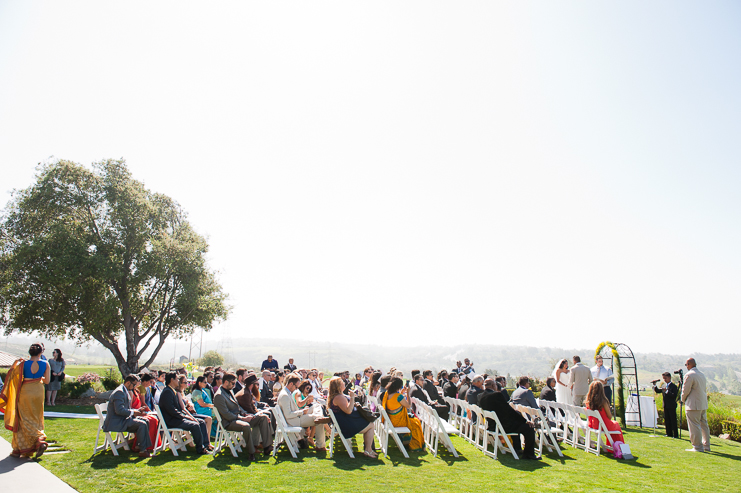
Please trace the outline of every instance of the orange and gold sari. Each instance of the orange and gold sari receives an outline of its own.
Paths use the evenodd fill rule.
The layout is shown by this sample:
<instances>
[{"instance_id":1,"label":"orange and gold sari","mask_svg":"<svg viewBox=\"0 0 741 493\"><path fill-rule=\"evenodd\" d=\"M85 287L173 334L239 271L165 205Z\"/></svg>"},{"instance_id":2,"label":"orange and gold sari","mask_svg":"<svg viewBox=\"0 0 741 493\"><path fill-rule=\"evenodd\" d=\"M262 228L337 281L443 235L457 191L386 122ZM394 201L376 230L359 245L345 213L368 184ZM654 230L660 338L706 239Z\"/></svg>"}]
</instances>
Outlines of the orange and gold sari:
<instances>
[{"instance_id":1,"label":"orange and gold sari","mask_svg":"<svg viewBox=\"0 0 741 493\"><path fill-rule=\"evenodd\" d=\"M406 409L400 404L404 397L401 393L395 393L389 396L389 392L384 393L382 404L386 411L394 427L407 427L411 432L409 446L412 451L418 451L423 449L425 444L423 432L419 418L409 416Z\"/></svg>"},{"instance_id":2,"label":"orange and gold sari","mask_svg":"<svg viewBox=\"0 0 741 493\"><path fill-rule=\"evenodd\" d=\"M44 400L45 390L42 378L24 379L23 374L25 360L19 359L13 365L7 375L7 379L0 396L0 409L4 414L5 428L13 432L12 443L12 455L30 456L35 453L41 444L45 444L46 436L44 432Z\"/></svg>"}]
</instances>

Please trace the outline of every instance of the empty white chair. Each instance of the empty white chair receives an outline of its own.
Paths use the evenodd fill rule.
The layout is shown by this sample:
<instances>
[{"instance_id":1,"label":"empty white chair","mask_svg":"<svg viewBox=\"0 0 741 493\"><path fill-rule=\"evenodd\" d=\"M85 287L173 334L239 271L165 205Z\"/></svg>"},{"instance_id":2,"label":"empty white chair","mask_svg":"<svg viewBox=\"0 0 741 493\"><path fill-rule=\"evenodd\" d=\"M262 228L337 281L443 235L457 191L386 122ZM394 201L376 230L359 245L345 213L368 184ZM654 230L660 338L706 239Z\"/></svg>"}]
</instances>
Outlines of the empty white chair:
<instances>
[{"instance_id":1,"label":"empty white chair","mask_svg":"<svg viewBox=\"0 0 741 493\"><path fill-rule=\"evenodd\" d=\"M457 434L458 430L452 425L446 421L440 418L435 409L416 398L412 398L412 403L415 407L417 416L422 423L423 432L426 446L432 451L433 456L437 456L438 444L442 443L448 451L456 457L459 456L449 436L451 434Z\"/></svg>"}]
</instances>

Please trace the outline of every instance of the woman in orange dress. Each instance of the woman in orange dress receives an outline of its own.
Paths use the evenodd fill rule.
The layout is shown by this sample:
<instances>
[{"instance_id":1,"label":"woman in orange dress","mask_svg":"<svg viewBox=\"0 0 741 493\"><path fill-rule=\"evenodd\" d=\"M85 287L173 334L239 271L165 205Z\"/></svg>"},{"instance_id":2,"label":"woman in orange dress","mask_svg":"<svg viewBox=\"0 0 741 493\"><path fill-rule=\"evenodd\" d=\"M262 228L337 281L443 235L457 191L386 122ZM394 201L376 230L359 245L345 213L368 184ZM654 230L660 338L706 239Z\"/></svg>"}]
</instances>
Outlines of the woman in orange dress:
<instances>
[{"instance_id":1,"label":"woman in orange dress","mask_svg":"<svg viewBox=\"0 0 741 493\"><path fill-rule=\"evenodd\" d=\"M410 405L405 394L408 394L408 388L402 393L403 382L401 378L393 377L386 388L383 398L382 404L386 411L392 423L395 427L406 427L410 429L411 433L411 437L402 435L402 441L407 442L412 451L420 451L424 449L424 437L420 420L415 417L409 417L408 412Z\"/></svg>"},{"instance_id":2,"label":"woman in orange dress","mask_svg":"<svg viewBox=\"0 0 741 493\"><path fill-rule=\"evenodd\" d=\"M0 395L0 411L4 412L5 427L13 432L11 457L30 457L34 454L39 458L48 447L44 430L44 415L45 387L50 381L50 368L47 362L40 359L43 350L41 344L31 344L29 351L30 359L25 361L21 359L17 360L13 365L7 376L6 383Z\"/></svg>"}]
</instances>

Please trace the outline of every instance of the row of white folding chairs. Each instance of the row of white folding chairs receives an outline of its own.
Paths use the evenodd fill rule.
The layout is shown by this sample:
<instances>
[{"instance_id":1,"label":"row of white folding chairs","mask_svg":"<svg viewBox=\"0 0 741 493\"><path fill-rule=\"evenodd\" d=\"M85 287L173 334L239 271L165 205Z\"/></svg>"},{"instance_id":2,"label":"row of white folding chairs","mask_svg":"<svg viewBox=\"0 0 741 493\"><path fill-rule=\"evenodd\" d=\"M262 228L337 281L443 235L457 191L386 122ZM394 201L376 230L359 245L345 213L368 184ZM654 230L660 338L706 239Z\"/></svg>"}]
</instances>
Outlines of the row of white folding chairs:
<instances>
[{"instance_id":1,"label":"row of white folding chairs","mask_svg":"<svg viewBox=\"0 0 741 493\"><path fill-rule=\"evenodd\" d=\"M458 434L457 428L453 425L446 421L441 419L435 409L416 398L411 398L411 402L415 410L416 416L420 419L425 442L425 444L436 458L438 447L440 443L455 457L459 456L449 436Z\"/></svg>"},{"instance_id":2,"label":"row of white folding chairs","mask_svg":"<svg viewBox=\"0 0 741 493\"><path fill-rule=\"evenodd\" d=\"M613 436L621 433L617 431L609 431L599 412L582 407L550 401L538 400L538 404L546 408L547 412L547 417L555 421L558 434L564 442L574 447L599 456L602 449L612 452L614 441ZM591 416L599 423L598 429L590 428L588 421ZM604 436L605 442L601 442Z\"/></svg>"},{"instance_id":3,"label":"row of white folding chairs","mask_svg":"<svg viewBox=\"0 0 741 493\"><path fill-rule=\"evenodd\" d=\"M388 453L389 437L392 437L405 458L410 458L401 439L400 434L408 434L412 431L406 427L397 427L393 425L388 414L376 397L372 396L368 396L369 402L373 403L376 409L380 414L380 418L374 422L374 432L379 441L381 449L384 455L388 458Z\"/></svg>"},{"instance_id":4,"label":"row of white folding chairs","mask_svg":"<svg viewBox=\"0 0 741 493\"><path fill-rule=\"evenodd\" d=\"M564 457L555 434L560 429L552 426L543 414L540 408L532 408L521 405L515 405L514 408L519 412L532 424L535 431L536 444L538 447L537 455L542 457L543 446L545 446L549 452L556 451L560 457Z\"/></svg>"},{"instance_id":5,"label":"row of white folding chairs","mask_svg":"<svg viewBox=\"0 0 741 493\"><path fill-rule=\"evenodd\" d=\"M482 410L479 406L471 404L463 400L446 397L446 401L451 405L451 411L455 411L454 421L457 425L460 435L488 456L497 459L499 452L512 454L515 459L520 459L514 447L512 437L516 436L516 433L506 433L496 413ZM494 430L489 430L488 419L494 423ZM491 445L492 450L488 451Z\"/></svg>"}]
</instances>

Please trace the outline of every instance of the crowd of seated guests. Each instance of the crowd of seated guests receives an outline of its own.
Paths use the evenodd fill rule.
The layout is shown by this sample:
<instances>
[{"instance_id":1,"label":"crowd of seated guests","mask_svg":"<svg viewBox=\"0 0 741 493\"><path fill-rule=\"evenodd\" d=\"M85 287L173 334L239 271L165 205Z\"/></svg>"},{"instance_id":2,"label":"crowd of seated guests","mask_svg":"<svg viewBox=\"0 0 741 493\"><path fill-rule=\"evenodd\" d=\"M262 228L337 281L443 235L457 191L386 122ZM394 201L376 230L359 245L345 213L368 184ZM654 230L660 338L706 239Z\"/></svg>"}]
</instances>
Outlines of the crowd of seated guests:
<instances>
[{"instance_id":1,"label":"crowd of seated guests","mask_svg":"<svg viewBox=\"0 0 741 493\"><path fill-rule=\"evenodd\" d=\"M528 376L521 376L511 396L506 388L507 377L475 374L471 360L458 361L453 369L439 371L436 378L431 370L413 370L405 385L403 372L392 367L387 373L369 366L352 378L349 371L338 372L329 380L328 389L324 389L323 374L316 369L297 368L290 359L284 370L279 370L277 361L268 356L260 373L243 368L231 372L219 367L208 367L190 385L188 398L184 395L189 383L183 371L146 373L127 377L126 382L114 391L108 406L107 426L113 431L129 430L136 433L136 450L147 457L160 439L157 435L158 417L152 411L157 404L168 427L185 429L191 433L197 453L205 454L213 450L211 443L217 428L213 410L217 408L225 430L242 432L251 460L260 448L266 457L272 452L276 421L270 407L279 406L288 425L302 428L299 446L325 452L330 420L327 409L332 410L338 425L346 439L358 434L363 435L364 455L375 458L373 425L360 415L356 406L366 404L367 394L377 398L370 406L374 412L375 401L384 408L394 426L408 428L411 432L401 436L411 451L423 450L424 444L421 422L415 415L412 397L436 409L441 419L449 419L450 407L444 398L456 398L496 413L505 431L512 434L513 444L524 458L537 459L534 453L535 431L532 424L513 408L517 405L538 408ZM587 407L598 411L610 430L621 430L612 419L609 403L599 382L593 382L586 400ZM555 378L549 376L539 398L544 401L555 401ZM520 435L524 436L525 446L521 448ZM490 419L487 425L491 430L495 424ZM615 440L623 441L620 434ZM590 426L599 426L590 421Z\"/></svg>"}]
</instances>

